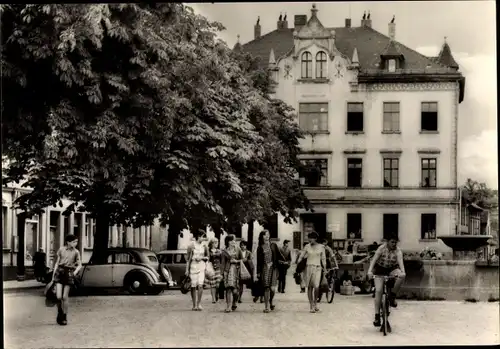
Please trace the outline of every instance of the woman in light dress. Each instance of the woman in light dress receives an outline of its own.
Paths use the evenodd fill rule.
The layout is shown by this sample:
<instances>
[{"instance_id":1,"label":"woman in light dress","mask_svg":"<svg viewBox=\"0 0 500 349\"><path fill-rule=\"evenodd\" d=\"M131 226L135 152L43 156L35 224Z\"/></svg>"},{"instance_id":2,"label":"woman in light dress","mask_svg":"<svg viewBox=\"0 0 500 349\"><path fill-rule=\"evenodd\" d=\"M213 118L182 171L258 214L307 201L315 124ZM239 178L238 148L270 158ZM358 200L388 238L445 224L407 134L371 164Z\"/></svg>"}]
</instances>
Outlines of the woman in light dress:
<instances>
[{"instance_id":1,"label":"woman in light dress","mask_svg":"<svg viewBox=\"0 0 500 349\"><path fill-rule=\"evenodd\" d=\"M257 249L257 277L261 283L264 290L264 297L265 307L264 312L267 313L275 309L275 305L273 304L273 300L277 284L278 268L278 246L274 243L270 243L270 232L264 229L259 235L259 245Z\"/></svg>"},{"instance_id":2,"label":"woman in light dress","mask_svg":"<svg viewBox=\"0 0 500 349\"><path fill-rule=\"evenodd\" d=\"M299 258L298 262L305 258L307 258L306 268L304 278L304 283L307 288L308 297L310 305L310 312L313 313L319 312L319 308L317 306L317 292L319 288L322 274L322 271L326 270L326 254L324 245L317 243L319 235L315 232L311 232L308 236L309 242L305 247Z\"/></svg>"},{"instance_id":3,"label":"woman in light dress","mask_svg":"<svg viewBox=\"0 0 500 349\"><path fill-rule=\"evenodd\" d=\"M241 249L237 246L234 235L228 235L225 239L225 248L222 252L222 261L221 268L224 282L226 302L227 306L224 312L228 313L237 309L238 294L240 282L240 264L243 259Z\"/></svg>"},{"instance_id":4,"label":"woman in light dress","mask_svg":"<svg viewBox=\"0 0 500 349\"><path fill-rule=\"evenodd\" d=\"M200 230L193 232L193 234L195 241L188 246L187 252L188 258L186 270L186 275L189 275L191 282L191 295L193 306L192 311L200 311L203 309L200 304L202 298L204 282L205 282L205 275L206 263L209 258L209 252L207 247L202 242L205 232L206 231Z\"/></svg>"},{"instance_id":5,"label":"woman in light dress","mask_svg":"<svg viewBox=\"0 0 500 349\"><path fill-rule=\"evenodd\" d=\"M221 268L221 262L222 254L221 250L217 247L219 242L218 238L214 238L209 241L208 247L209 251L209 261L213 267L214 273L213 277L212 277L206 281L211 290L212 303L216 303L218 300L218 295L219 295L218 291L220 284L221 279L222 281Z\"/></svg>"}]
</instances>

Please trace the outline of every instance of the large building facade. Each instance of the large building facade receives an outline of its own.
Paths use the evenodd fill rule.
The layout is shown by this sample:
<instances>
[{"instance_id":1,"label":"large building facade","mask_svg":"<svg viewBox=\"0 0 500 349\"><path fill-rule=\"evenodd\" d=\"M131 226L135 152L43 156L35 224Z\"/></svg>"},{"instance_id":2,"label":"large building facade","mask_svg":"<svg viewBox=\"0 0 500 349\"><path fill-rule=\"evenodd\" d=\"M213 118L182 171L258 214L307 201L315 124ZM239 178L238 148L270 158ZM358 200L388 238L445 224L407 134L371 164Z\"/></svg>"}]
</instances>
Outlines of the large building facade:
<instances>
[{"instance_id":1,"label":"large building facade","mask_svg":"<svg viewBox=\"0 0 500 349\"><path fill-rule=\"evenodd\" d=\"M287 18L279 19L275 30L262 36L259 20L255 26L255 39L243 45L238 43L235 48L259 57L263 68L268 69L275 83L274 96L295 108L300 126L307 133L301 144L303 162L312 165L308 171L300 174L300 180L308 197L314 206L314 213L302 212L298 224L286 224L280 217L277 224L278 238L291 240L297 249L306 238L307 231L314 229L327 238L336 241L361 241L365 244L382 241L388 232L397 232L404 250L417 251L427 246L449 253L449 249L437 236L456 234L459 211L459 201L457 177L457 128L460 102L463 101L465 81L446 41L438 57L426 57L396 41L396 21L389 23L387 36L372 29L372 19L364 17L359 27L352 27L349 18L341 28L325 28L319 19L317 8L313 5L310 18L305 15L297 15L294 19L294 28L288 28Z\"/></svg>"}]
</instances>

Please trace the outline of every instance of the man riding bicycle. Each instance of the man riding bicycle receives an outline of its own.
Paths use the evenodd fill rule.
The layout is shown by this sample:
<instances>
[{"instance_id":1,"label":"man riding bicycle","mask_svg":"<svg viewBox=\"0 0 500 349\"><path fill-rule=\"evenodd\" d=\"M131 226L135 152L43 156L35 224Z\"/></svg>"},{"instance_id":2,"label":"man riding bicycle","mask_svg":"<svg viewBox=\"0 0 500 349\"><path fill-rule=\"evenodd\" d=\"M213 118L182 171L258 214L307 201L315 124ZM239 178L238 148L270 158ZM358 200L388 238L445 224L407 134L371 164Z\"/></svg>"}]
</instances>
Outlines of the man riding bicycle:
<instances>
[{"instance_id":1,"label":"man riding bicycle","mask_svg":"<svg viewBox=\"0 0 500 349\"><path fill-rule=\"evenodd\" d=\"M398 292L404 281L405 273L402 250L397 246L398 240L397 234L392 233L387 237L387 242L378 247L368 269L368 278L373 278L375 274L375 317L374 326L381 326L380 311L382 295L383 294L384 276L391 276L396 277L395 283L389 296L389 302L392 307L397 307L396 297Z\"/></svg>"}]
</instances>

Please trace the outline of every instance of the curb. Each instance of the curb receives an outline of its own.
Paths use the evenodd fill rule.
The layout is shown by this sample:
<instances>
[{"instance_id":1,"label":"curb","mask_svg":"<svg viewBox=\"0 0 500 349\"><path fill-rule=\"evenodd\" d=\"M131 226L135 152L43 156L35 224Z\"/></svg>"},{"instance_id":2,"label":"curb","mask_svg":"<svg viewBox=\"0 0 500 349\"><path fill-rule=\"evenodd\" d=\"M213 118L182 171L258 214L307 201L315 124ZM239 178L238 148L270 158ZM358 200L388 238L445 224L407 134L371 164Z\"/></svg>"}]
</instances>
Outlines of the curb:
<instances>
[{"instance_id":1,"label":"curb","mask_svg":"<svg viewBox=\"0 0 500 349\"><path fill-rule=\"evenodd\" d=\"M22 287L4 288L3 291L4 294L21 292L26 290L44 289L45 287L45 285L33 285L35 286Z\"/></svg>"}]
</instances>

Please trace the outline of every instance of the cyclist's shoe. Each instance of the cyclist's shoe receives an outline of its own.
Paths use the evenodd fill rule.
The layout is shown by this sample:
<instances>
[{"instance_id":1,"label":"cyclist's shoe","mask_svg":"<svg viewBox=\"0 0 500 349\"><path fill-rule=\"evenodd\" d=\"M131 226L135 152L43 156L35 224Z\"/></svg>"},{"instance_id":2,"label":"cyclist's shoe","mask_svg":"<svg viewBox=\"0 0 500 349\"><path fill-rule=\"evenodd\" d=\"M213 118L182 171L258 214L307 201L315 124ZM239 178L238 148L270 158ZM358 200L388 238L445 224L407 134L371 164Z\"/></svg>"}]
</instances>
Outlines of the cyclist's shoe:
<instances>
[{"instance_id":1,"label":"cyclist's shoe","mask_svg":"<svg viewBox=\"0 0 500 349\"><path fill-rule=\"evenodd\" d=\"M374 320L373 324L375 327L380 327L381 325L381 323L380 314L376 314L375 317L375 322Z\"/></svg>"},{"instance_id":2,"label":"cyclist's shoe","mask_svg":"<svg viewBox=\"0 0 500 349\"><path fill-rule=\"evenodd\" d=\"M395 293L391 293L391 294L389 298L389 302L391 307L396 308L397 306L396 295Z\"/></svg>"}]
</instances>

